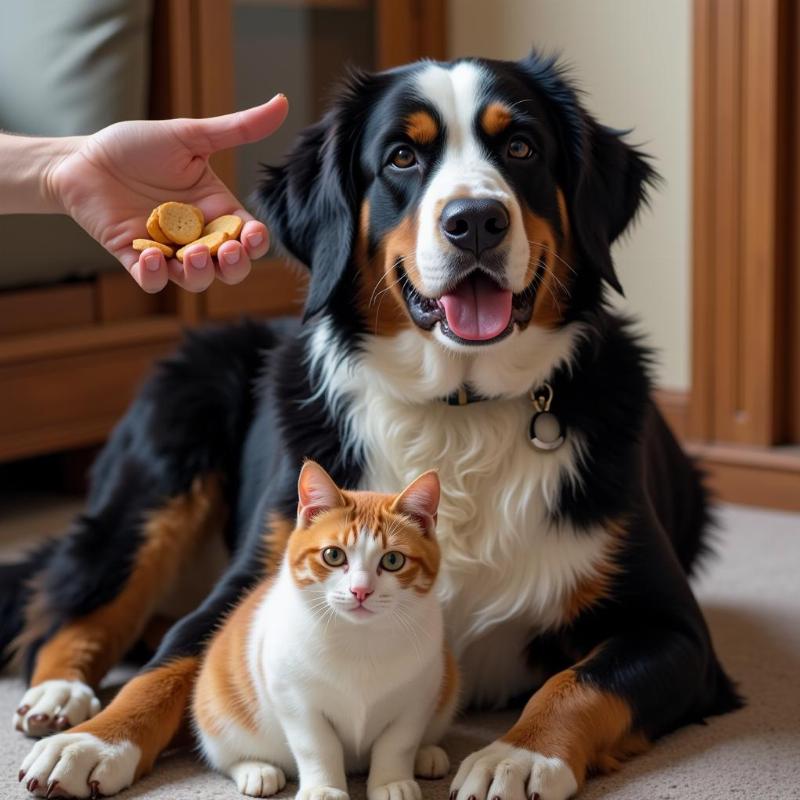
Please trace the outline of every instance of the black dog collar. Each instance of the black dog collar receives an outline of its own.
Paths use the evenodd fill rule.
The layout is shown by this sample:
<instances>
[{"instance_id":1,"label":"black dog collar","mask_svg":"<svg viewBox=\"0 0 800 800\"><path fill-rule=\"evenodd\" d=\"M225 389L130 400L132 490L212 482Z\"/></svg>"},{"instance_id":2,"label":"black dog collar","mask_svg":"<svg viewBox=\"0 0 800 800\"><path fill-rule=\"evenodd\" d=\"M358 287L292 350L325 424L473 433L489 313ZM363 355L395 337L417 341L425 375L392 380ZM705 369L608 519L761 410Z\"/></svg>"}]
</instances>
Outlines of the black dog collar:
<instances>
[{"instance_id":1,"label":"black dog collar","mask_svg":"<svg viewBox=\"0 0 800 800\"><path fill-rule=\"evenodd\" d=\"M529 392L529 397L534 408L534 412L529 425L528 438L534 448L541 451L552 451L557 449L565 442L566 428L553 409L554 392L549 383L545 383ZM491 399L474 392L468 385L463 385L443 399L449 406L462 406Z\"/></svg>"}]
</instances>

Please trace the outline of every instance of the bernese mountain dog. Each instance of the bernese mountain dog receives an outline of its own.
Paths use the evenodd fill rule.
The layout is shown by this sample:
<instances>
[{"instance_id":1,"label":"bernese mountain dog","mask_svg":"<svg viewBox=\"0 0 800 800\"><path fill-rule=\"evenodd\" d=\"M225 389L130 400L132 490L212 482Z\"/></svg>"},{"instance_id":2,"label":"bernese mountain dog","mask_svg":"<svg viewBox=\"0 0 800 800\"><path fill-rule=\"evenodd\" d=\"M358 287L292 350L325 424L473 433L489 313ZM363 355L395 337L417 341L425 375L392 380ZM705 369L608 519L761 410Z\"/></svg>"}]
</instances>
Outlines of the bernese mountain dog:
<instances>
[{"instance_id":1,"label":"bernese mountain dog","mask_svg":"<svg viewBox=\"0 0 800 800\"><path fill-rule=\"evenodd\" d=\"M700 476L672 436L652 400L648 350L608 301L608 288L621 292L610 247L634 219L657 175L645 156L586 112L574 85L555 60L534 54L518 62L465 59L449 63L425 61L378 74L353 73L323 119L302 133L283 167L268 168L256 204L286 253L309 268L310 280L303 320L248 322L190 333L181 350L158 366L94 464L87 507L68 533L2 573L0 646L25 662L31 681L13 721L19 731L42 738L22 766L19 779L33 794L78 797L115 794L149 770L181 725L205 642L231 606L270 569L295 518L297 472L306 457L322 463L341 486L395 492L423 470L438 468L444 490L438 525L443 555L439 589L452 645L463 673L464 707L499 707L523 696L528 701L508 733L463 761L451 785L456 800L563 800L577 792L591 772L608 770L676 727L736 708L740 700L717 658L688 578L705 546L709 515ZM103 676L137 641L151 639L164 633L151 659L102 711L93 691Z\"/></svg>"}]
</instances>

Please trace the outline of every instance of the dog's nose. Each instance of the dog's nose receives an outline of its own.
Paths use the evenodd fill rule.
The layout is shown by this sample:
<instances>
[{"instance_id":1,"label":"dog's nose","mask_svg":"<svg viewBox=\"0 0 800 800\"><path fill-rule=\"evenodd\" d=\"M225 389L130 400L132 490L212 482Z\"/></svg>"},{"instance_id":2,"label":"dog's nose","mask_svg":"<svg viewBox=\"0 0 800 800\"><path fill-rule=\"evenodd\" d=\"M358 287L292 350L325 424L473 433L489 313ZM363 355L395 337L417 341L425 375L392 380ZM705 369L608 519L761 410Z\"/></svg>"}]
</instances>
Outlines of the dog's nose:
<instances>
[{"instance_id":1,"label":"dog's nose","mask_svg":"<svg viewBox=\"0 0 800 800\"><path fill-rule=\"evenodd\" d=\"M441 225L444 236L458 248L472 253L477 257L487 250L497 247L503 240L509 227L509 215L504 205L495 199L483 199L463 198L450 201L443 209L441 217Z\"/></svg>"}]
</instances>

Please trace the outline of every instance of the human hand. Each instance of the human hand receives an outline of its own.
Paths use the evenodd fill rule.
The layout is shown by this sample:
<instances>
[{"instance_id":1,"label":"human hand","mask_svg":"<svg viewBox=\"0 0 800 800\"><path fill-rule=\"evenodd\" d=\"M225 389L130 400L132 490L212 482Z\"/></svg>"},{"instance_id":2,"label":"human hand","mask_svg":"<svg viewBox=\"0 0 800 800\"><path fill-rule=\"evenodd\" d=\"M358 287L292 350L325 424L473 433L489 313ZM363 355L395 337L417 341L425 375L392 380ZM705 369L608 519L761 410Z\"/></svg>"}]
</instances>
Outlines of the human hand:
<instances>
[{"instance_id":1,"label":"human hand","mask_svg":"<svg viewBox=\"0 0 800 800\"><path fill-rule=\"evenodd\" d=\"M44 178L46 190L57 204L124 265L145 292L159 292L170 280L192 292L204 291L217 278L228 284L238 283L248 275L253 260L266 254L269 243L267 228L242 209L240 203L211 169L208 159L215 152L266 138L282 124L289 108L285 96L278 95L264 105L220 117L201 119L176 119L160 121L133 121L116 123L88 137L75 137L65 155L53 163ZM224 214L236 214L246 221L238 240L223 243L214 261L204 244L188 248L183 262L166 258L154 247L139 253L131 248L132 239L147 235L145 224L151 209L167 200L177 200L198 206L209 220Z\"/></svg>"}]
</instances>

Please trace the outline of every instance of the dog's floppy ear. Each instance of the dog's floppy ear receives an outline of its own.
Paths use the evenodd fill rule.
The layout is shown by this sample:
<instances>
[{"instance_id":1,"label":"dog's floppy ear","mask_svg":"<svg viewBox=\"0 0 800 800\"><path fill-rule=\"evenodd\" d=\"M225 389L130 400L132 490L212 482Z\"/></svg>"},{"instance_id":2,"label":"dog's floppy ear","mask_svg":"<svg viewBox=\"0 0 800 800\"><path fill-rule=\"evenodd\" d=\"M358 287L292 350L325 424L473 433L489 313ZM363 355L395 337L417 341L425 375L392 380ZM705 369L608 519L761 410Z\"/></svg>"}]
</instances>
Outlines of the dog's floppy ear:
<instances>
[{"instance_id":1,"label":"dog's floppy ear","mask_svg":"<svg viewBox=\"0 0 800 800\"><path fill-rule=\"evenodd\" d=\"M584 260L612 287L622 295L622 289L615 271L610 249L612 243L626 228L647 201L648 188L658 182L658 176L645 155L624 141L625 132L613 130L598 123L580 104L577 91L565 67L560 66L557 56L544 56L535 51L518 63L524 73L549 102L559 130L562 162L559 169L559 180L564 190L576 243Z\"/></svg>"},{"instance_id":2,"label":"dog's floppy ear","mask_svg":"<svg viewBox=\"0 0 800 800\"><path fill-rule=\"evenodd\" d=\"M569 172L570 176L567 187L567 200L576 241L585 260L596 269L611 287L623 295L623 291L616 274L611 253L611 245L635 217L642 206L647 204L647 190L659 178L644 155L623 140L624 134L601 125L588 114L584 114L582 140L577 162Z\"/></svg>"},{"instance_id":3,"label":"dog's floppy ear","mask_svg":"<svg viewBox=\"0 0 800 800\"><path fill-rule=\"evenodd\" d=\"M368 107L365 96L373 78L368 73L352 72L332 107L321 120L302 132L283 166L265 168L266 175L257 192L256 199L260 214L279 243L294 257L310 269L311 277L304 315L304 321L324 308L345 276L353 251L362 189L358 161L359 143L363 121L360 109Z\"/></svg>"}]
</instances>

